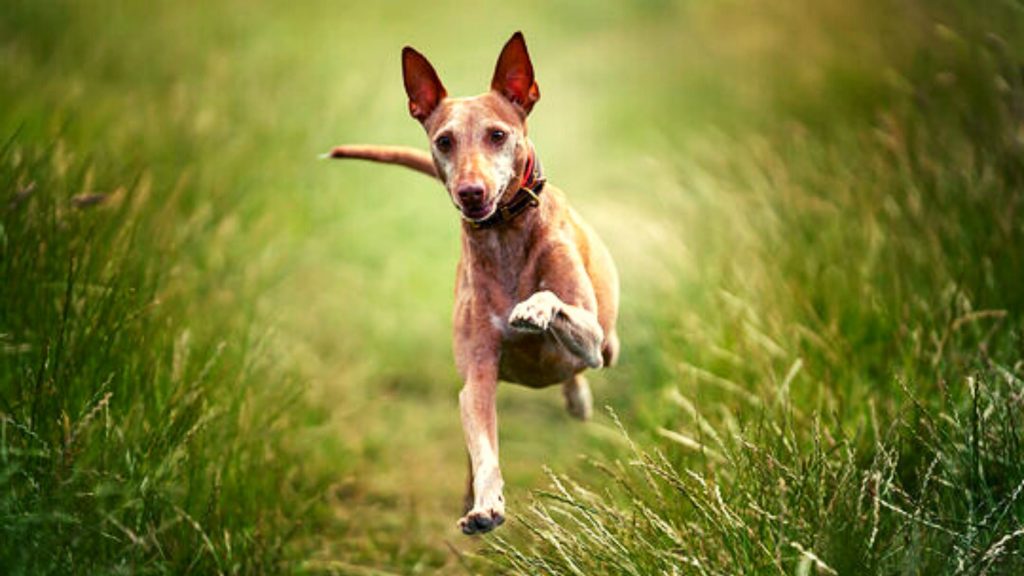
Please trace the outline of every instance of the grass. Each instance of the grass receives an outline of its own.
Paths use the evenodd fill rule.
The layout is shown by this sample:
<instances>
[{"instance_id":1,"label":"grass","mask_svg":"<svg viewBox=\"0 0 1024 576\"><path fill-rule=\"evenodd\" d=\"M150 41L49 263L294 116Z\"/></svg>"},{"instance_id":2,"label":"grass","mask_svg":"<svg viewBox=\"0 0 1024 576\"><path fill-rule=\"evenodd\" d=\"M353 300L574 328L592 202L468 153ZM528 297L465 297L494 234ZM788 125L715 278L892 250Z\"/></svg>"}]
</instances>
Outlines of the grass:
<instances>
[{"instance_id":1,"label":"grass","mask_svg":"<svg viewBox=\"0 0 1024 576\"><path fill-rule=\"evenodd\" d=\"M591 460L587 482L551 473L551 487L537 492L520 527L527 545L499 538L494 546L495 562L515 573L536 574L808 573L943 573L1012 574L1020 571L1021 501L1019 379L998 368L972 384L972 401L932 412L916 403L883 430L877 443L865 451L858 436L843 436L818 418L803 423L784 405L740 425L730 434L717 431L697 415L693 427L707 426L703 442L694 439L695 433L662 432L669 440L702 453L698 463L680 463L659 450L647 451L636 447L619 461ZM695 415L694 405L680 395L677 401L683 409Z\"/></svg>"},{"instance_id":2,"label":"grass","mask_svg":"<svg viewBox=\"0 0 1024 576\"><path fill-rule=\"evenodd\" d=\"M314 1L278 6L226 1L213 3L8 2L0 22L0 422L0 564L6 573L548 573L557 574L794 573L1015 573L1022 570L1024 460L1021 450L1024 306L1020 188L1024 171L1021 9L1013 3L919 2L638 3L380 4L344 6ZM482 90L501 43L518 27L526 31L544 95L530 121L546 170L608 242L623 276L622 365L592 378L600 416L583 427L564 416L558 394L502 387L498 414L511 521L492 537L465 538L455 529L465 466L448 338L458 227L438 185L420 176L379 166L318 162L315 156L336 143L365 141L423 145L419 128L406 116L396 54L410 43L431 57L452 94Z\"/></svg>"},{"instance_id":3,"label":"grass","mask_svg":"<svg viewBox=\"0 0 1024 576\"><path fill-rule=\"evenodd\" d=\"M264 507L261 501L273 502L283 489L316 490L315 480L294 476L301 466L280 435L298 405L299 388L265 354L267 335L256 332L245 314L208 314L214 325L184 320L206 306L189 301L200 286L178 270L152 265L160 261L184 261L180 244L155 222L166 218L186 227L203 225L175 209L146 210L155 190L145 176L98 197L93 172L68 158L61 146L39 149L10 142L4 153L3 182L12 193L5 200L0 236L4 282L0 292L3 322L0 368L4 385L0 446L4 490L0 502L3 535L0 553L8 573L207 572L257 571L277 565L283 553L281 537L294 527L279 506Z\"/></svg>"},{"instance_id":4,"label":"grass","mask_svg":"<svg viewBox=\"0 0 1024 576\"><path fill-rule=\"evenodd\" d=\"M680 188L662 207L684 223L666 247L682 256L666 261L666 290L649 314L672 306L679 291L691 294L657 342L668 376L661 379L661 400L650 425L663 439L661 448L633 448L624 455L591 459L586 473L551 475L552 487L537 493L517 540L497 540L496 563L517 573L573 574L766 573L1015 573L1020 572L1024 478L1019 463L1022 381L1020 291L1022 230L1018 213L1021 169L1021 77L1015 54L991 20L964 18L957 30L937 25L931 12L925 20L902 22L908 36L920 38L897 77L865 94L871 103L838 103L851 112L819 126L813 96L796 94L812 103L753 136L731 132L708 139L664 167ZM864 70L846 75L847 84L874 83ZM826 60L817 64L825 77L846 62ZM872 109L872 114L858 118L856 108ZM743 151L723 159L723 149Z\"/></svg>"}]
</instances>

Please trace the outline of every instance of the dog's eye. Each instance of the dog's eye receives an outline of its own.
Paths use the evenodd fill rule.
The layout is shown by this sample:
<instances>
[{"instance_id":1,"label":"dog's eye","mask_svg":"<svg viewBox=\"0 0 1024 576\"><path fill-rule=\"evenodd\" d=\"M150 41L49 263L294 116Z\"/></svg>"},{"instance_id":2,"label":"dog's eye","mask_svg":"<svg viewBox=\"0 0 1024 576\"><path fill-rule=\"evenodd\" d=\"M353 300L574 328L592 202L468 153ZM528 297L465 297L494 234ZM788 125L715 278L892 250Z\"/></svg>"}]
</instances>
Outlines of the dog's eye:
<instances>
[{"instance_id":1,"label":"dog's eye","mask_svg":"<svg viewBox=\"0 0 1024 576\"><path fill-rule=\"evenodd\" d=\"M442 135L435 140L435 144L438 150L442 153L447 153L451 150L453 142L451 137L446 135Z\"/></svg>"},{"instance_id":2,"label":"dog's eye","mask_svg":"<svg viewBox=\"0 0 1024 576\"><path fill-rule=\"evenodd\" d=\"M497 144L502 144L507 138L507 133L504 131L499 129L495 129L490 131L489 137L492 143Z\"/></svg>"}]
</instances>

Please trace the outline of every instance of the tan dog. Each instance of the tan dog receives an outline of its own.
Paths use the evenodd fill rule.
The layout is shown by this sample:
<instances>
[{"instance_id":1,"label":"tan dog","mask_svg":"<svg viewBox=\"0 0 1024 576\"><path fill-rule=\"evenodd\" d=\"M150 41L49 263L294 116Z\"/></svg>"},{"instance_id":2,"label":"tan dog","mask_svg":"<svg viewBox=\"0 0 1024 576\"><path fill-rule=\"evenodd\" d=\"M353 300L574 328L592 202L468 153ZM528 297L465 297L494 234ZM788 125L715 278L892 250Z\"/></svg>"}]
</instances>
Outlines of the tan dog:
<instances>
[{"instance_id":1,"label":"tan dog","mask_svg":"<svg viewBox=\"0 0 1024 576\"><path fill-rule=\"evenodd\" d=\"M540 96L523 36L516 32L501 51L489 92L471 98L449 98L430 62L409 46L403 50L402 65L410 113L423 124L431 143L431 155L411 148L388 146L340 146L329 155L336 158L359 158L403 165L441 179L462 216L462 253L457 271L454 312L454 353L457 369L465 384L458 398L470 462L465 514L458 523L465 534L488 531L504 522L503 482L498 460L496 389L499 379L538 388L561 382L568 412L584 420L592 413L590 391L581 371L614 364L619 345L615 331L618 303L618 277L612 258L593 230L569 207L562 192L544 182L532 143L527 139L526 118Z\"/></svg>"}]
</instances>

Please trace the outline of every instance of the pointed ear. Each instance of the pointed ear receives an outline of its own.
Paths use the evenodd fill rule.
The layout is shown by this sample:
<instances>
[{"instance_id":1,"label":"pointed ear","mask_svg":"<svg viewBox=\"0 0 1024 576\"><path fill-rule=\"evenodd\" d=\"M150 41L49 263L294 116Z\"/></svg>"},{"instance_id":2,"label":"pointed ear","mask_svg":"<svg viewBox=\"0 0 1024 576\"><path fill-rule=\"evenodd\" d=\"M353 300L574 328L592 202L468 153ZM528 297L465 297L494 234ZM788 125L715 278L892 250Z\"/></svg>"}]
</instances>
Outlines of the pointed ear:
<instances>
[{"instance_id":1,"label":"pointed ear","mask_svg":"<svg viewBox=\"0 0 1024 576\"><path fill-rule=\"evenodd\" d=\"M407 46L402 51L402 63L404 84L409 100L409 111L413 117L422 122L432 113L437 106L447 95L446 91L433 67L424 56L411 47Z\"/></svg>"},{"instance_id":2,"label":"pointed ear","mask_svg":"<svg viewBox=\"0 0 1024 576\"><path fill-rule=\"evenodd\" d=\"M533 69L522 32L517 31L505 45L499 57L491 84L491 89L501 94L507 99L522 108L527 115L540 97L539 88L535 82Z\"/></svg>"}]
</instances>

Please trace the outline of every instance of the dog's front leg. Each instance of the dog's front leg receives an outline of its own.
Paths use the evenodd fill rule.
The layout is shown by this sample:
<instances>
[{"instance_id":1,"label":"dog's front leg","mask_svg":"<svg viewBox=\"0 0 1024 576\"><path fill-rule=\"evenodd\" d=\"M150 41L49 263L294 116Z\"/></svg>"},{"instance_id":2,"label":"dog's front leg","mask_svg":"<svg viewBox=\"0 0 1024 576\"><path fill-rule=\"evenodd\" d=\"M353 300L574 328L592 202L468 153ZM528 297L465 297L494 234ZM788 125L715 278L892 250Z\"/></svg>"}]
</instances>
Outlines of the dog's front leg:
<instances>
[{"instance_id":1,"label":"dog's front leg","mask_svg":"<svg viewBox=\"0 0 1024 576\"><path fill-rule=\"evenodd\" d=\"M509 324L515 329L526 332L541 333L549 330L565 348L582 360L589 368L600 368L603 363L601 352L604 335L595 313L585 308L568 304L561 299L552 291L538 291L514 307L509 317Z\"/></svg>"},{"instance_id":2,"label":"dog's front leg","mask_svg":"<svg viewBox=\"0 0 1024 576\"><path fill-rule=\"evenodd\" d=\"M496 406L497 364L491 366L476 366L469 370L465 384L459 395L461 418L470 459L473 501L472 508L459 520L459 526L465 534L487 532L504 522L504 511L503 482L498 461L498 447Z\"/></svg>"}]
</instances>

